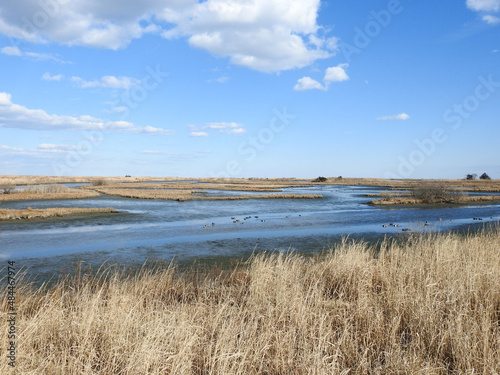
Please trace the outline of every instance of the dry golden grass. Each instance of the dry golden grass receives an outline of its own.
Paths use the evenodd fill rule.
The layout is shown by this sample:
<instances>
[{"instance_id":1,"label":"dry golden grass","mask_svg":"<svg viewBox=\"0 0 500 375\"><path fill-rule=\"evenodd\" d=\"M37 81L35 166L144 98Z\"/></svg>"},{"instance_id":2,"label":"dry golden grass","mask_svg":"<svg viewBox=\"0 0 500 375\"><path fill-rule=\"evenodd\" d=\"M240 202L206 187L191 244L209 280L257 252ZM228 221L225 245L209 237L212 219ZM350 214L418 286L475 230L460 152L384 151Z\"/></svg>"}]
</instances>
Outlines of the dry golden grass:
<instances>
[{"instance_id":1,"label":"dry golden grass","mask_svg":"<svg viewBox=\"0 0 500 375\"><path fill-rule=\"evenodd\" d=\"M46 192L42 189L28 189L25 191L17 191L11 194L0 194L0 201L28 200L32 200L69 199L79 199L88 198L92 197L99 196L99 193L91 190L75 189L71 189L67 188L62 192Z\"/></svg>"},{"instance_id":2,"label":"dry golden grass","mask_svg":"<svg viewBox=\"0 0 500 375\"><path fill-rule=\"evenodd\" d=\"M500 196L475 196L471 197L465 196L460 197L452 198L440 202L432 203L433 204L465 204L487 202L495 202L500 201ZM376 205L418 205L427 204L420 199L412 198L385 198L383 199L370 201L369 204Z\"/></svg>"},{"instance_id":3,"label":"dry golden grass","mask_svg":"<svg viewBox=\"0 0 500 375\"><path fill-rule=\"evenodd\" d=\"M255 194L251 195L225 196L203 196L195 195L195 193L200 193L200 191L181 190L173 189L153 190L137 189L103 188L99 188L93 187L92 190L107 195L112 195L130 198L143 199L157 199L183 201L194 200L235 200L258 199L308 199L322 198L322 195L304 194L272 194L260 195Z\"/></svg>"},{"instance_id":4,"label":"dry golden grass","mask_svg":"<svg viewBox=\"0 0 500 375\"><path fill-rule=\"evenodd\" d=\"M306 258L296 254L261 254L252 259L248 265L227 271L216 269L178 273L173 267L142 270L137 273L107 271L92 275L80 272L75 277L60 281L49 289L34 289L21 280L16 291L17 325L18 333L16 370L9 369L6 359L0 361L0 374L13 374L280 374L497 374L500 369L500 231L493 230L465 237L449 234L410 237L404 242L385 241L378 252L365 244L346 241L322 256ZM0 301L0 346L7 348L7 299L5 294Z\"/></svg>"},{"instance_id":5,"label":"dry golden grass","mask_svg":"<svg viewBox=\"0 0 500 375\"><path fill-rule=\"evenodd\" d=\"M107 213L117 213L118 211L112 208L108 207L109 208L55 208L37 209L33 209L29 208L24 210L18 209L0 209L0 220L7 220L28 219L41 218L56 217L80 214Z\"/></svg>"},{"instance_id":6,"label":"dry golden grass","mask_svg":"<svg viewBox=\"0 0 500 375\"><path fill-rule=\"evenodd\" d=\"M258 185L269 186L309 186L311 181L307 179L285 178L192 178L202 183L230 184Z\"/></svg>"},{"instance_id":7,"label":"dry golden grass","mask_svg":"<svg viewBox=\"0 0 500 375\"><path fill-rule=\"evenodd\" d=\"M373 194L367 194L364 196L369 197L376 197L388 199L391 198L402 197L406 197L412 194L410 192L404 193L397 193L390 191L384 191L379 193Z\"/></svg>"},{"instance_id":8,"label":"dry golden grass","mask_svg":"<svg viewBox=\"0 0 500 375\"><path fill-rule=\"evenodd\" d=\"M274 185L268 186L269 185L243 184L228 184L206 183L195 183L174 182L170 183L128 183L112 184L106 185L106 188L143 189L168 189L185 190L202 189L213 190L236 191L248 191L257 192L261 191L266 192L280 192L282 188L293 187L297 187L297 185L288 185L284 184L278 186ZM92 189L96 186L86 186L85 189ZM309 185L300 185L303 186L311 186Z\"/></svg>"},{"instance_id":9,"label":"dry golden grass","mask_svg":"<svg viewBox=\"0 0 500 375\"><path fill-rule=\"evenodd\" d=\"M342 185L351 186L362 185L380 187L385 187L395 189L412 189L422 184L422 182L437 183L442 184L451 188L461 187L463 191L488 192L500 192L500 180L475 180L453 179L436 179L432 180L414 179L404 179L398 180L375 178L344 178L340 179L335 177L327 178L327 181L320 183L313 183L316 185Z\"/></svg>"},{"instance_id":10,"label":"dry golden grass","mask_svg":"<svg viewBox=\"0 0 500 375\"><path fill-rule=\"evenodd\" d=\"M97 181L103 180L109 183L133 182L156 181L172 181L179 180L179 178L167 177L101 177L93 176L89 177L83 176L33 176L11 175L0 175L0 186L5 185L20 185L47 184L70 183L93 183Z\"/></svg>"}]
</instances>

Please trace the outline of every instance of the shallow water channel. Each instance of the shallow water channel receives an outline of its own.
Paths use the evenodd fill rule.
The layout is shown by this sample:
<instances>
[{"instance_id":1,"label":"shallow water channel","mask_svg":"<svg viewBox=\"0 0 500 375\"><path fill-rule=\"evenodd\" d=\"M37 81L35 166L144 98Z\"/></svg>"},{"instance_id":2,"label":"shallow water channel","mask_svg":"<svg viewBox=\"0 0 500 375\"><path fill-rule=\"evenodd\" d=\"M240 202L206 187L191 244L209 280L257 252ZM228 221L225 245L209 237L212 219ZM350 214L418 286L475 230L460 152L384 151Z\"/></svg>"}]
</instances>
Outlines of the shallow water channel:
<instances>
[{"instance_id":1,"label":"shallow water channel","mask_svg":"<svg viewBox=\"0 0 500 375\"><path fill-rule=\"evenodd\" d=\"M232 258L243 258L255 251L293 249L298 252L308 253L322 251L345 236L370 240L381 239L385 235L403 235L402 228L408 228L414 231L441 231L481 223L499 222L500 205L496 204L418 208L406 207L391 208L366 205L372 199L364 195L381 192L385 189L362 186L318 186L316 187L283 189L283 193L310 194L322 194L324 199L262 199L215 201L188 201L144 200L107 196L77 200L3 201L2 208L95 207L113 207L121 213L7 222L0 222L0 256L4 259L14 259L18 265L29 269L29 273L41 275L45 278L78 261L97 266L104 262L121 264L142 263L146 260L159 259L190 262L195 259L207 261ZM248 194L248 192L223 192L227 194ZM389 222L400 225L385 227ZM479 217L484 220L472 220Z\"/></svg>"}]
</instances>

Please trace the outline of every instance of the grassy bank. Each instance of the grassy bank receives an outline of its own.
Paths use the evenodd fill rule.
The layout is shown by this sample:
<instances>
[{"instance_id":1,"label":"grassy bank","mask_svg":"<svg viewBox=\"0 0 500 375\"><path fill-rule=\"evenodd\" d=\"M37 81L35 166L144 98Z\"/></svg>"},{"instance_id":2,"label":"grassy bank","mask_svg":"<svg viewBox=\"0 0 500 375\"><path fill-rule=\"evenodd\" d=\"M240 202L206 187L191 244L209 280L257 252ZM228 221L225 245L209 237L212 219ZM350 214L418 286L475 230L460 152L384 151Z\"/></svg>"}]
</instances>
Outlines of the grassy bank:
<instances>
[{"instance_id":1,"label":"grassy bank","mask_svg":"<svg viewBox=\"0 0 500 375\"><path fill-rule=\"evenodd\" d=\"M323 198L323 195L309 194L259 194L245 195L223 196L207 196L195 195L201 191L197 191L172 189L155 190L143 189L134 189L130 188L126 189L120 188L107 188L93 187L92 191L98 192L103 194L139 199L156 199L181 201L196 200L235 200L258 199L310 199Z\"/></svg>"},{"instance_id":2,"label":"grassy bank","mask_svg":"<svg viewBox=\"0 0 500 375\"><path fill-rule=\"evenodd\" d=\"M278 184L277 182L265 184L246 181L243 181L239 183L213 183L201 182L197 183L181 182L157 183L126 183L116 184L104 183L106 188L144 189L167 189L190 190L212 190L235 191L269 192L280 192L282 188L299 187L310 187L312 184L287 183L289 184L282 183ZM87 189L92 189L94 186L86 186Z\"/></svg>"},{"instance_id":3,"label":"grassy bank","mask_svg":"<svg viewBox=\"0 0 500 375\"><path fill-rule=\"evenodd\" d=\"M0 209L0 220L7 220L30 219L41 218L58 217L82 214L109 213L117 213L118 211L112 208L57 208L35 209L27 208L29 209Z\"/></svg>"},{"instance_id":4,"label":"grassy bank","mask_svg":"<svg viewBox=\"0 0 500 375\"><path fill-rule=\"evenodd\" d=\"M31 200L47 200L70 199L81 199L99 196L99 193L89 190L69 188L63 185L53 184L47 185L36 185L28 186L22 189L14 189L6 193L0 194L0 201Z\"/></svg>"},{"instance_id":5,"label":"grassy bank","mask_svg":"<svg viewBox=\"0 0 500 375\"><path fill-rule=\"evenodd\" d=\"M411 374L498 373L500 367L500 231L493 230L469 236L449 234L408 237L407 241L384 242L379 253L364 243L344 242L328 253L310 259L298 255L268 254L258 255L243 266L229 270L192 271L179 273L173 268L144 269L137 273L103 271L96 275L79 274L61 281L49 289L34 290L21 280L16 290L17 326L19 338L17 342L17 367L14 372L8 368L6 360L0 361L0 373L71 374L363 374L407 373ZM0 302L0 346L7 347L7 299L4 295Z\"/></svg>"},{"instance_id":6,"label":"grassy bank","mask_svg":"<svg viewBox=\"0 0 500 375\"><path fill-rule=\"evenodd\" d=\"M391 198L387 198L375 200L370 201L369 204L374 205L423 205L430 204L434 205L439 204L463 204L478 203L487 202L491 203L500 202L500 196L473 196L471 197L465 196L459 197L447 199L441 200L443 201L429 203L419 199L408 197Z\"/></svg>"}]
</instances>

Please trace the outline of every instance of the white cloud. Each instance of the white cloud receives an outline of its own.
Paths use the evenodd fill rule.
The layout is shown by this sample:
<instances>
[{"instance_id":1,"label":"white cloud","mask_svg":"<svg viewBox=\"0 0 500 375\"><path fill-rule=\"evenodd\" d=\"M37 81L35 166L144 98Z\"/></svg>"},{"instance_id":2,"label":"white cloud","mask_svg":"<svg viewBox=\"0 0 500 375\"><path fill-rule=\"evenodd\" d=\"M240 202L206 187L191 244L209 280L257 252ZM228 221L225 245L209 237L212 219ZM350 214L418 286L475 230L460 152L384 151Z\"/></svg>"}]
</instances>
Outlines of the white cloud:
<instances>
[{"instance_id":1,"label":"white cloud","mask_svg":"<svg viewBox=\"0 0 500 375\"><path fill-rule=\"evenodd\" d=\"M104 76L98 80L87 81L82 78L74 75L71 79L72 82L76 83L79 87L84 88L95 88L93 87L112 88L129 89L133 86L137 86L142 82L139 80L134 78L126 77Z\"/></svg>"},{"instance_id":2,"label":"white cloud","mask_svg":"<svg viewBox=\"0 0 500 375\"><path fill-rule=\"evenodd\" d=\"M316 22L320 0L249 0L245 1L225 0L208 0L191 8L177 19L177 27L162 34L167 38L180 35L186 35L191 46L206 50L213 54L226 57L234 64L265 72L273 72L303 67L309 65L318 59L326 58L332 56L332 40L320 37L317 32L319 28Z\"/></svg>"},{"instance_id":3,"label":"white cloud","mask_svg":"<svg viewBox=\"0 0 500 375\"><path fill-rule=\"evenodd\" d=\"M43 80L52 81L60 81L63 77L63 75L61 74L51 76L50 73L47 72L43 74L42 78Z\"/></svg>"},{"instance_id":4,"label":"white cloud","mask_svg":"<svg viewBox=\"0 0 500 375\"><path fill-rule=\"evenodd\" d=\"M243 126L234 122L219 122L217 123L210 123L202 127L201 129L215 129L222 133L229 134L241 134L246 132L247 131L241 127Z\"/></svg>"},{"instance_id":5,"label":"white cloud","mask_svg":"<svg viewBox=\"0 0 500 375\"><path fill-rule=\"evenodd\" d=\"M240 125L234 122L219 122L217 123L208 123L207 125L203 126L203 128L208 129L217 129L221 130L231 128L236 128L240 127Z\"/></svg>"},{"instance_id":6,"label":"white cloud","mask_svg":"<svg viewBox=\"0 0 500 375\"><path fill-rule=\"evenodd\" d=\"M294 87L295 92L296 91L301 91L314 89L325 90L326 88L319 82L309 77L304 77L299 79Z\"/></svg>"},{"instance_id":7,"label":"white cloud","mask_svg":"<svg viewBox=\"0 0 500 375\"><path fill-rule=\"evenodd\" d=\"M242 134L246 132L242 125L234 122L217 122L215 123L208 123L202 126L188 125L188 127L193 131L188 135L193 136L209 136L208 132L203 130L216 130L219 132L227 134Z\"/></svg>"},{"instance_id":8,"label":"white cloud","mask_svg":"<svg viewBox=\"0 0 500 375\"><path fill-rule=\"evenodd\" d=\"M11 95L7 93L4 92L0 92L0 105L5 106L10 105L11 103Z\"/></svg>"},{"instance_id":9,"label":"white cloud","mask_svg":"<svg viewBox=\"0 0 500 375\"><path fill-rule=\"evenodd\" d=\"M333 82L339 82L344 81L350 79L344 69L348 67L350 65L346 64L340 64L335 67L331 67L327 68L325 73L324 80L326 83Z\"/></svg>"},{"instance_id":10,"label":"white cloud","mask_svg":"<svg viewBox=\"0 0 500 375\"><path fill-rule=\"evenodd\" d=\"M1 53L6 55L15 56L22 56L22 53L20 49L16 46L6 46L1 49Z\"/></svg>"},{"instance_id":11,"label":"white cloud","mask_svg":"<svg viewBox=\"0 0 500 375\"><path fill-rule=\"evenodd\" d=\"M338 38L324 35L326 31L316 23L321 0L209 0L205 1L191 0L121 0L118 7L112 2L97 0L81 0L40 2L33 0L6 1L0 14L0 33L34 43L56 42L61 44L113 49L125 48L132 40L154 32L166 38L185 36L191 46L205 50L215 55L228 57L233 64L264 72L275 72L307 66L317 60L332 56L337 49Z\"/></svg>"},{"instance_id":12,"label":"white cloud","mask_svg":"<svg viewBox=\"0 0 500 375\"><path fill-rule=\"evenodd\" d=\"M66 153L72 150L74 150L78 149L78 146L67 144L38 144L38 149L43 152L62 153Z\"/></svg>"},{"instance_id":13,"label":"white cloud","mask_svg":"<svg viewBox=\"0 0 500 375\"><path fill-rule=\"evenodd\" d=\"M17 0L3 3L0 15L0 33L8 36L25 40L35 43L57 42L62 44L114 49L125 47L133 39L139 38L148 33L159 32L159 26L153 22L153 15L161 13L163 9L168 8L179 10L185 8L185 3L190 4L194 1L162 0L121 0L118 6L112 2L97 0L59 0L51 1Z\"/></svg>"},{"instance_id":14,"label":"white cloud","mask_svg":"<svg viewBox=\"0 0 500 375\"><path fill-rule=\"evenodd\" d=\"M376 118L377 121L398 120L407 120L411 117L409 115L405 113L403 113L399 114L390 116L381 116Z\"/></svg>"},{"instance_id":15,"label":"white cloud","mask_svg":"<svg viewBox=\"0 0 500 375\"><path fill-rule=\"evenodd\" d=\"M50 60L62 63L66 63L63 61L57 57L51 54L45 53L40 53L25 51L20 50L18 46L6 46L1 49L0 52L3 54L11 56L27 57L36 60Z\"/></svg>"},{"instance_id":16,"label":"white cloud","mask_svg":"<svg viewBox=\"0 0 500 375\"><path fill-rule=\"evenodd\" d=\"M500 9L500 0L467 0L466 3L468 8L474 11L481 12L483 13L482 20L487 23L492 25L500 23L500 18L491 14L483 14L486 12L498 12Z\"/></svg>"},{"instance_id":17,"label":"white cloud","mask_svg":"<svg viewBox=\"0 0 500 375\"><path fill-rule=\"evenodd\" d=\"M482 18L482 20L489 24L496 24L500 23L500 18L492 15L484 15Z\"/></svg>"},{"instance_id":18,"label":"white cloud","mask_svg":"<svg viewBox=\"0 0 500 375\"><path fill-rule=\"evenodd\" d=\"M313 89L327 90L332 82L340 82L350 79L344 69L348 67L348 64L340 64L335 67L330 67L326 69L325 74L323 79L324 83L323 84L309 77L304 77L299 79L294 87L294 91L301 91Z\"/></svg>"},{"instance_id":19,"label":"white cloud","mask_svg":"<svg viewBox=\"0 0 500 375\"><path fill-rule=\"evenodd\" d=\"M79 116L79 117L49 114L41 109L30 109L12 102L10 93L0 92L0 127L11 128L37 130L99 130L115 132L144 133L167 135L174 134L169 130L149 126L143 127L137 126L130 122L122 121L106 121L86 115Z\"/></svg>"},{"instance_id":20,"label":"white cloud","mask_svg":"<svg viewBox=\"0 0 500 375\"><path fill-rule=\"evenodd\" d=\"M0 150L4 151L17 152L21 152L25 149L19 148L17 148L5 145L0 145Z\"/></svg>"},{"instance_id":21,"label":"white cloud","mask_svg":"<svg viewBox=\"0 0 500 375\"><path fill-rule=\"evenodd\" d=\"M38 158L45 157L52 155L63 154L67 154L74 150L78 150L79 146L67 144L39 144L37 148L24 148L12 147L5 145L0 145L0 152L4 154L16 155L25 156L34 156Z\"/></svg>"},{"instance_id":22,"label":"white cloud","mask_svg":"<svg viewBox=\"0 0 500 375\"><path fill-rule=\"evenodd\" d=\"M134 127L134 129L131 129L131 132L138 133L145 133L163 135L172 135L173 131L160 128L150 127L152 126L147 126L142 128L140 127Z\"/></svg>"},{"instance_id":23,"label":"white cloud","mask_svg":"<svg viewBox=\"0 0 500 375\"><path fill-rule=\"evenodd\" d=\"M500 0L467 0L466 3L468 7L472 10L477 11L498 11L500 8Z\"/></svg>"}]
</instances>

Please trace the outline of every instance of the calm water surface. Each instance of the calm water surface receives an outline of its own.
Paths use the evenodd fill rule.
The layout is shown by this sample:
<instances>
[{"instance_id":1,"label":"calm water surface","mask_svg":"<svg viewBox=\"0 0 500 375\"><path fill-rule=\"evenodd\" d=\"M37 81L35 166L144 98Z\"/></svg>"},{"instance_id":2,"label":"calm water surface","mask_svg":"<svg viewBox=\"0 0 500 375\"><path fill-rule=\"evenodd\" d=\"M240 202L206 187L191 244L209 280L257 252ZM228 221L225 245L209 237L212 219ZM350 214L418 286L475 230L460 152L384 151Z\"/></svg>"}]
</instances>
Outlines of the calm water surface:
<instances>
[{"instance_id":1,"label":"calm water surface","mask_svg":"<svg viewBox=\"0 0 500 375\"><path fill-rule=\"evenodd\" d=\"M19 265L29 268L31 273L50 275L78 260L94 265L99 265L106 261L119 264L141 263L148 259L160 259L186 261L194 259L215 259L227 257L244 257L253 251L294 249L299 252L314 252L321 251L345 236L368 239L381 238L385 235L397 235L402 233L401 228L409 228L413 231L440 231L478 223L499 222L500 204L436 208L385 208L366 205L373 198L365 197L366 193L378 193L384 189L369 187L323 186L319 187L283 189L283 193L311 194L323 194L323 199L274 199L227 201L191 201L185 202L154 200L143 200L106 196L80 200L3 202L3 208L89 207L112 207L119 210L120 214L107 214L65 219L49 219L0 223L0 255L5 259L15 259ZM390 223L397 223L399 227L381 227ZM228 195L248 193L232 192L222 192ZM481 216L482 222L472 219ZM233 216L240 222L233 223ZM425 221L430 224L424 229Z\"/></svg>"}]
</instances>

